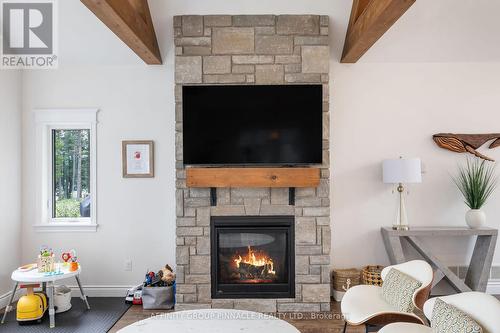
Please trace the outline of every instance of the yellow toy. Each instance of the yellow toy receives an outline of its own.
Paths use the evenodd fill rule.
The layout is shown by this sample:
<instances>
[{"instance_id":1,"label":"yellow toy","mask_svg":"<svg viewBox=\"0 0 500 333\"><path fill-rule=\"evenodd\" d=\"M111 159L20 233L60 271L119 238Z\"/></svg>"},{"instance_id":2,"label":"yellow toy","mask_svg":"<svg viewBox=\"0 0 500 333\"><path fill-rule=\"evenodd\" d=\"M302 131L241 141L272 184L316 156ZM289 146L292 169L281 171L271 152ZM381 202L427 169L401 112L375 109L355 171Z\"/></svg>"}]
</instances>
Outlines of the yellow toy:
<instances>
[{"instance_id":1,"label":"yellow toy","mask_svg":"<svg viewBox=\"0 0 500 333\"><path fill-rule=\"evenodd\" d=\"M48 307L47 298L45 294L41 292L34 293L33 289L40 286L38 285L26 285L21 287L27 287L27 295L21 297L17 304L17 320L20 325L35 322L40 323Z\"/></svg>"}]
</instances>

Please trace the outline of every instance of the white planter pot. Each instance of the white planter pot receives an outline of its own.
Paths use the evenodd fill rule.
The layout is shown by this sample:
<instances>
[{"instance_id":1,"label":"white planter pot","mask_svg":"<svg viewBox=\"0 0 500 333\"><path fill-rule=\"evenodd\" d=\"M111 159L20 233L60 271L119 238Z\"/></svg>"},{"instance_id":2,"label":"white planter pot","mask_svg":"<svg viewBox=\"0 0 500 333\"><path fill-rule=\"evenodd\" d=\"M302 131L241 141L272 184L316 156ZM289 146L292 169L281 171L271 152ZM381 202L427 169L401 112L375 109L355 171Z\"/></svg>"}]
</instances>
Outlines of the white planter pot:
<instances>
[{"instance_id":1,"label":"white planter pot","mask_svg":"<svg viewBox=\"0 0 500 333\"><path fill-rule=\"evenodd\" d=\"M484 227L486 223L486 217L485 213L481 210L477 209L470 209L466 214L466 222L468 226L472 229L476 229Z\"/></svg>"}]
</instances>

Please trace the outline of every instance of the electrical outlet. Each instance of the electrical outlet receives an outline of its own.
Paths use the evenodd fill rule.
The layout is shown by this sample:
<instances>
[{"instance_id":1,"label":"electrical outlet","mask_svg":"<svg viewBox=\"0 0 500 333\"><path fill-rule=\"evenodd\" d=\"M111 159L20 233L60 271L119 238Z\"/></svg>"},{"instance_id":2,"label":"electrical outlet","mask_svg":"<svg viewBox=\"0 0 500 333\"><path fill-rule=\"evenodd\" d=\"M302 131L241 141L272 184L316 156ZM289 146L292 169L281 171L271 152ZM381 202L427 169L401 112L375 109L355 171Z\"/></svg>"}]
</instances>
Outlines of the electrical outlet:
<instances>
[{"instance_id":1,"label":"electrical outlet","mask_svg":"<svg viewBox=\"0 0 500 333\"><path fill-rule=\"evenodd\" d=\"M125 260L124 265L124 271L132 271L132 260L128 259L129 260Z\"/></svg>"}]
</instances>

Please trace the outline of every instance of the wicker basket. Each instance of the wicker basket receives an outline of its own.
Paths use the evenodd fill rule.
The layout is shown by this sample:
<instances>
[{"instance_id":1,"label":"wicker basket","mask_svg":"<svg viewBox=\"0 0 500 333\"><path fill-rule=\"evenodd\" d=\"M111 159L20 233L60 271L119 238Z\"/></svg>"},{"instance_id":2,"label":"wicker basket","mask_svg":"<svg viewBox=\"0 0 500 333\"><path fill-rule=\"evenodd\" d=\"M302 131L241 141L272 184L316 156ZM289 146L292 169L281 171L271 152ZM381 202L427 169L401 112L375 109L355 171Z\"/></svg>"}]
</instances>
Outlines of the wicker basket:
<instances>
[{"instance_id":1,"label":"wicker basket","mask_svg":"<svg viewBox=\"0 0 500 333\"><path fill-rule=\"evenodd\" d=\"M381 276L381 272L384 267L385 266L372 265L370 266L363 267L362 272L362 283L367 285L371 285L382 286L383 281L382 280Z\"/></svg>"},{"instance_id":2,"label":"wicker basket","mask_svg":"<svg viewBox=\"0 0 500 333\"><path fill-rule=\"evenodd\" d=\"M354 269L333 269L332 280L333 289L337 291L341 291L341 292L345 291L349 288L360 284L360 270L352 268Z\"/></svg>"}]
</instances>

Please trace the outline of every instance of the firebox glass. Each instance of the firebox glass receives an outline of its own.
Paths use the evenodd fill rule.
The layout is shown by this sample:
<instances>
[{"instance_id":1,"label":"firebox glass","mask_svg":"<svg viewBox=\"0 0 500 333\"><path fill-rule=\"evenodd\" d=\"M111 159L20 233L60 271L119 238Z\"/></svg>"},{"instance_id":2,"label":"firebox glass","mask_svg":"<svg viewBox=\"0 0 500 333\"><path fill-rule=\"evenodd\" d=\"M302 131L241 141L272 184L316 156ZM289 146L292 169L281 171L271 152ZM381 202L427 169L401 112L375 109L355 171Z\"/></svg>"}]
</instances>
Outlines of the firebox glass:
<instances>
[{"instance_id":1,"label":"firebox glass","mask_svg":"<svg viewBox=\"0 0 500 333\"><path fill-rule=\"evenodd\" d=\"M280 283L287 283L288 272L287 271L287 236L285 232L281 230L269 230L264 233L260 232L240 232L230 231L219 233L218 266L219 281L223 284L257 284Z\"/></svg>"}]
</instances>

